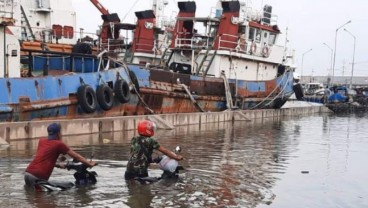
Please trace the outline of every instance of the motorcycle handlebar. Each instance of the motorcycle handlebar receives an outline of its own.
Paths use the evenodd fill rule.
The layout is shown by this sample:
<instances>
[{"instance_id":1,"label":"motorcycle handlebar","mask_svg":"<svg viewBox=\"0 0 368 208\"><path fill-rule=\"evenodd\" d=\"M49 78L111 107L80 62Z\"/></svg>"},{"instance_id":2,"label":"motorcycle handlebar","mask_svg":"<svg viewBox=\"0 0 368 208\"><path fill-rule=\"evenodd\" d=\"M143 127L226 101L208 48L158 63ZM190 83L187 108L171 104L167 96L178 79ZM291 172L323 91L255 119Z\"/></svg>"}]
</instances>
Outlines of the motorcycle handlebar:
<instances>
[{"instance_id":1,"label":"motorcycle handlebar","mask_svg":"<svg viewBox=\"0 0 368 208\"><path fill-rule=\"evenodd\" d=\"M87 169L89 167L87 166L86 165L82 163L68 162L65 167L66 167L66 169L70 170L70 169L74 170L78 172L80 172Z\"/></svg>"},{"instance_id":2,"label":"motorcycle handlebar","mask_svg":"<svg viewBox=\"0 0 368 208\"><path fill-rule=\"evenodd\" d=\"M79 162L69 161L64 165L62 164L55 164L55 167L60 168L64 168L68 170L74 170L78 172L80 172L84 171L89 168L88 166L84 164Z\"/></svg>"},{"instance_id":3,"label":"motorcycle handlebar","mask_svg":"<svg viewBox=\"0 0 368 208\"><path fill-rule=\"evenodd\" d=\"M63 168L63 166L59 164L55 164L55 167L58 168Z\"/></svg>"}]
</instances>

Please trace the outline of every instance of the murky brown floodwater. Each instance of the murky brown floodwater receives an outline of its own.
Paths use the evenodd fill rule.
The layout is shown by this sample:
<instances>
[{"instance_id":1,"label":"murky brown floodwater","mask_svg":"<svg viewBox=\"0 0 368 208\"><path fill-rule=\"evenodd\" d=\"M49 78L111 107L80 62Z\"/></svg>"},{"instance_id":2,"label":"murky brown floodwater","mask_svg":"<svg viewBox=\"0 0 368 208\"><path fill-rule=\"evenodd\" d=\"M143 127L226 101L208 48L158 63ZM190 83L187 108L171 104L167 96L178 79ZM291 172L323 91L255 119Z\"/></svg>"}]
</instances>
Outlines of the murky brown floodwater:
<instances>
[{"instance_id":1,"label":"murky brown floodwater","mask_svg":"<svg viewBox=\"0 0 368 208\"><path fill-rule=\"evenodd\" d=\"M100 165L93 168L99 175L97 184L84 188L74 188L65 192L51 193L39 193L27 192L23 186L23 172L35 152L37 140L12 142L11 147L0 149L0 178L1 182L0 199L0 207L169 207L322 207L368 207L368 191L367 184L368 178L366 160L368 156L368 119L365 115L331 116L326 115L278 120L267 120L256 122L246 122L210 124L201 127L185 126L169 131L159 130L157 137L159 142L166 147L173 148L177 145L181 145L186 159L181 163L187 170L182 173L179 181L163 181L148 185L127 185L123 177L129 151L129 140L132 133L114 133L102 135L93 135L63 138L66 142L85 156L94 154ZM65 170L55 169L51 178L55 181L74 181L72 173ZM162 172L156 168L149 173L153 176L159 176Z\"/></svg>"}]
</instances>

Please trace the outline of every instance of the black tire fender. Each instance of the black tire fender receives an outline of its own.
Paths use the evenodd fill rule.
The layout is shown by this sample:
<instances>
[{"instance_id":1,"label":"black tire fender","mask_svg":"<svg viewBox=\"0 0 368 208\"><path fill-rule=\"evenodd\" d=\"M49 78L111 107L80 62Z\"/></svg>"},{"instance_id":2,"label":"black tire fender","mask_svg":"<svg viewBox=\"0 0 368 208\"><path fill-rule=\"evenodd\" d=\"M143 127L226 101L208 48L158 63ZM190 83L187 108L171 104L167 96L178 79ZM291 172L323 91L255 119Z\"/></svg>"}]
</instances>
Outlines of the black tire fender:
<instances>
[{"instance_id":1,"label":"black tire fender","mask_svg":"<svg viewBox=\"0 0 368 208\"><path fill-rule=\"evenodd\" d=\"M121 79L116 81L114 88L115 97L119 100L120 103L125 103L129 102L130 98L130 91L128 83L123 79Z\"/></svg>"},{"instance_id":2,"label":"black tire fender","mask_svg":"<svg viewBox=\"0 0 368 208\"><path fill-rule=\"evenodd\" d=\"M72 51L73 53L88 54L92 54L92 48L90 44L86 43L81 42L83 43L78 43L73 46Z\"/></svg>"},{"instance_id":3,"label":"black tire fender","mask_svg":"<svg viewBox=\"0 0 368 208\"><path fill-rule=\"evenodd\" d=\"M111 109L113 106L114 97L113 96L113 91L108 85L102 84L104 85L99 85L96 90L96 94L97 100L101 108L106 111Z\"/></svg>"},{"instance_id":4,"label":"black tire fender","mask_svg":"<svg viewBox=\"0 0 368 208\"><path fill-rule=\"evenodd\" d=\"M298 83L293 86L293 90L295 94L297 100L303 100L304 94L303 89L300 83Z\"/></svg>"},{"instance_id":5,"label":"black tire fender","mask_svg":"<svg viewBox=\"0 0 368 208\"><path fill-rule=\"evenodd\" d=\"M97 105L97 101L96 94L93 88L89 85L82 85L78 88L77 93L77 95L78 103L83 110L87 113L91 113L95 112Z\"/></svg>"},{"instance_id":6,"label":"black tire fender","mask_svg":"<svg viewBox=\"0 0 368 208\"><path fill-rule=\"evenodd\" d=\"M131 80L135 87L137 93L138 92L139 94L139 85L138 80L134 72L130 70L129 71L129 76ZM132 92L135 92L133 89Z\"/></svg>"}]
</instances>

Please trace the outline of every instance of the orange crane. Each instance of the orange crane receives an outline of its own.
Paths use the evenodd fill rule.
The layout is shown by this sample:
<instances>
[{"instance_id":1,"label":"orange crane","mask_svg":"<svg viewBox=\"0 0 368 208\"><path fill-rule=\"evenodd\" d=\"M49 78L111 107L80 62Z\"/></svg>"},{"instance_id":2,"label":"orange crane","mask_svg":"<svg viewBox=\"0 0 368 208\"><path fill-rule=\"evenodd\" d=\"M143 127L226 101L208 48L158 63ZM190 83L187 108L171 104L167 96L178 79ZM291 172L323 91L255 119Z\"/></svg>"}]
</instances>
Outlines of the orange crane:
<instances>
[{"instance_id":1,"label":"orange crane","mask_svg":"<svg viewBox=\"0 0 368 208\"><path fill-rule=\"evenodd\" d=\"M109 13L107 9L100 3L99 2L98 0L90 0L93 5L104 15L108 15Z\"/></svg>"},{"instance_id":2,"label":"orange crane","mask_svg":"<svg viewBox=\"0 0 368 208\"><path fill-rule=\"evenodd\" d=\"M119 35L119 29L115 29L115 24L116 24L120 23L120 19L117 13L109 13L109 11L98 1L100 0L90 0L91 3L100 11L103 22L101 30L99 35L98 35L100 39L100 43L103 45L108 44L110 38L111 39L118 39Z\"/></svg>"}]
</instances>

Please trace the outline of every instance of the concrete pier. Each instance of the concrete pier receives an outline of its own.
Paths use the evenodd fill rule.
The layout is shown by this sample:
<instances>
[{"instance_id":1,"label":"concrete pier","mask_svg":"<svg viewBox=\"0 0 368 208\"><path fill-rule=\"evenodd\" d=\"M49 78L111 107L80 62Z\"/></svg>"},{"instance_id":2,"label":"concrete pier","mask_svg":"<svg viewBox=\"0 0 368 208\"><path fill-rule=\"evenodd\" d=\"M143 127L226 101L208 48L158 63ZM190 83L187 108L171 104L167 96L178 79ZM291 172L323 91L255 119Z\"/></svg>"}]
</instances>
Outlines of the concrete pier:
<instances>
[{"instance_id":1,"label":"concrete pier","mask_svg":"<svg viewBox=\"0 0 368 208\"><path fill-rule=\"evenodd\" d=\"M331 112L329 109L323 106L313 106L311 107L288 108L276 109L252 110L213 112L174 114L144 115L140 116L129 116L113 117L84 119L66 120L52 120L42 121L20 122L8 122L0 123L0 144L8 144L12 141L47 136L47 126L53 122L57 122L61 124L62 128L62 135L70 136L71 135L92 134L108 132L129 131L135 130L137 122L143 119L149 119L154 121L160 129L172 129L179 125L200 125L206 123L235 121L251 121L256 119L260 119L274 117L292 116L309 115L319 113L327 113Z\"/></svg>"}]
</instances>

